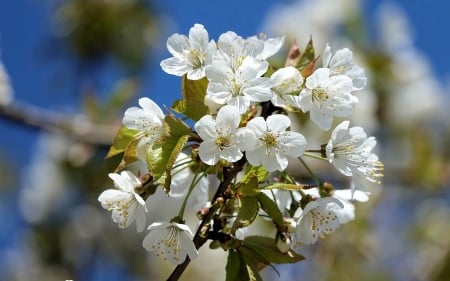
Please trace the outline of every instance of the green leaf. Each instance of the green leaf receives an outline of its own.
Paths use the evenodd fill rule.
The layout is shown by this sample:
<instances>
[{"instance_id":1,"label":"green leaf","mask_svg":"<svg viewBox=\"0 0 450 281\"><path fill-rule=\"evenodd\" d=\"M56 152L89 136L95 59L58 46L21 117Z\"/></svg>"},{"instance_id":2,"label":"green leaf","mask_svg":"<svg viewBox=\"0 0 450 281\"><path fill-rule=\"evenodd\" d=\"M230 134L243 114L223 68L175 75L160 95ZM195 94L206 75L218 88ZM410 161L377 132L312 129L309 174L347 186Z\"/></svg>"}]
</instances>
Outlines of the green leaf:
<instances>
[{"instance_id":1,"label":"green leaf","mask_svg":"<svg viewBox=\"0 0 450 281\"><path fill-rule=\"evenodd\" d=\"M257 199L261 207L261 209L265 211L274 222L280 229L284 228L284 225L283 216L281 212L275 202L266 195L264 193L260 193L257 195Z\"/></svg>"},{"instance_id":2,"label":"green leaf","mask_svg":"<svg viewBox=\"0 0 450 281\"><path fill-rule=\"evenodd\" d=\"M260 191L258 187L258 180L256 176L252 176L247 182L241 183L239 185L239 194L243 195L244 196L253 196L257 195Z\"/></svg>"},{"instance_id":3,"label":"green leaf","mask_svg":"<svg viewBox=\"0 0 450 281\"><path fill-rule=\"evenodd\" d=\"M243 246L239 247L239 249L240 253L248 275L248 279L246 280L255 281L262 281L262 279L260 275L259 276L259 271L265 267L268 264L263 257L260 256L251 249L247 247Z\"/></svg>"},{"instance_id":4,"label":"green leaf","mask_svg":"<svg viewBox=\"0 0 450 281\"><path fill-rule=\"evenodd\" d=\"M232 248L229 252L227 260L226 271L226 281L248 281L249 279L248 271L242 258L240 252L237 251L233 249Z\"/></svg>"},{"instance_id":5,"label":"green leaf","mask_svg":"<svg viewBox=\"0 0 450 281\"><path fill-rule=\"evenodd\" d=\"M238 214L235 221L233 225L233 228L237 228L244 227L249 225L254 221L257 216L259 209L258 201L255 197L251 197L247 196L245 197L240 197L239 200L239 207Z\"/></svg>"},{"instance_id":6,"label":"green leaf","mask_svg":"<svg viewBox=\"0 0 450 281\"><path fill-rule=\"evenodd\" d=\"M261 257L268 263L282 264L289 263L295 263L299 261L304 260L303 256L298 254L291 250L285 253L280 252L277 247L275 239L269 237L257 236L249 236L243 240L242 245L250 249L256 253Z\"/></svg>"},{"instance_id":7,"label":"green leaf","mask_svg":"<svg viewBox=\"0 0 450 281\"><path fill-rule=\"evenodd\" d=\"M193 120L197 122L200 118L209 113L209 109L204 103L204 99L206 94L206 90L208 85L208 81L206 77L198 80L189 80L185 74L182 79L182 93L183 99L175 101L172 105L172 109L179 113L183 114Z\"/></svg>"},{"instance_id":8,"label":"green leaf","mask_svg":"<svg viewBox=\"0 0 450 281\"><path fill-rule=\"evenodd\" d=\"M106 157L107 158L111 157L126 151L128 146L129 146L138 132L137 130L130 129L122 125L119 129L107 154Z\"/></svg>"},{"instance_id":9,"label":"green leaf","mask_svg":"<svg viewBox=\"0 0 450 281\"><path fill-rule=\"evenodd\" d=\"M168 114L164 120L164 134L159 142L155 143L152 148L148 150L146 160L148 167L156 181L164 187L164 189L167 193L170 191L171 175L171 171L175 161L187 142L191 129L182 121L172 114Z\"/></svg>"}]
</instances>

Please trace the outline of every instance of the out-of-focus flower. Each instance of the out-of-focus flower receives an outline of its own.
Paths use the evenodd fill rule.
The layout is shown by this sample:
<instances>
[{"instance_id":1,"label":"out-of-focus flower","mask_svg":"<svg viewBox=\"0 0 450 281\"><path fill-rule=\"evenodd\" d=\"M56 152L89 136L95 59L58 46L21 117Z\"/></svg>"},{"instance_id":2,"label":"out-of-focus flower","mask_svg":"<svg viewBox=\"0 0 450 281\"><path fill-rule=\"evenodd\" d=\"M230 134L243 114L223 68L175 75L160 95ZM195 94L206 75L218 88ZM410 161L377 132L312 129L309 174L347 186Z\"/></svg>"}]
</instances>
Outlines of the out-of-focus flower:
<instances>
[{"instance_id":1,"label":"out-of-focus flower","mask_svg":"<svg viewBox=\"0 0 450 281\"><path fill-rule=\"evenodd\" d=\"M0 61L0 104L5 105L9 104L12 101L13 97L13 91L10 85L9 77L2 63Z\"/></svg>"},{"instance_id":2,"label":"out-of-focus flower","mask_svg":"<svg viewBox=\"0 0 450 281\"><path fill-rule=\"evenodd\" d=\"M112 211L112 220L117 223L120 228L126 228L136 219L137 232L141 232L145 228L146 216L145 214L147 211L144 199L140 195L135 192L135 188L140 187L142 184L138 178L132 173L128 171L124 171L119 174L114 173L110 173L109 176L114 182L114 184L117 189L109 189L104 191L99 195L98 200L105 209Z\"/></svg>"},{"instance_id":3,"label":"out-of-focus flower","mask_svg":"<svg viewBox=\"0 0 450 281\"><path fill-rule=\"evenodd\" d=\"M170 187L169 198L165 197L165 201L172 199L181 199L186 196L190 185L191 185L195 175L193 171L190 168L191 156L188 155L182 152L178 157L175 163L176 167L172 171L172 179ZM207 202L208 198L208 192L209 182L207 177L203 176L195 186L189 198L187 203L189 207L196 211L205 206Z\"/></svg>"},{"instance_id":4,"label":"out-of-focus flower","mask_svg":"<svg viewBox=\"0 0 450 281\"><path fill-rule=\"evenodd\" d=\"M153 223L148 227L149 232L144 239L142 245L148 251L156 251L158 256L163 256L165 260L169 261L171 264L176 265L183 263L188 255L191 260L192 260L198 257L198 252L192 240L193 236L189 227L184 224L164 222L162 223L159 222Z\"/></svg>"}]
</instances>

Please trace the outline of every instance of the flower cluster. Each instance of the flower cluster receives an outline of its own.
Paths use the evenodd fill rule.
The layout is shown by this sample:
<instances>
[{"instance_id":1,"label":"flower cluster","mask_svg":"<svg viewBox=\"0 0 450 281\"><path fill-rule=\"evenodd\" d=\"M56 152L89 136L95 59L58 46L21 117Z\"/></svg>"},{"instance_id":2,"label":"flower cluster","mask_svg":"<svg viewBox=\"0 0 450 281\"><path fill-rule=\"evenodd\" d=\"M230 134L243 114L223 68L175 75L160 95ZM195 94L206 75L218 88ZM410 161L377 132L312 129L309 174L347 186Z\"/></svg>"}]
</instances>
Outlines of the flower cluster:
<instances>
[{"instance_id":1,"label":"flower cluster","mask_svg":"<svg viewBox=\"0 0 450 281\"><path fill-rule=\"evenodd\" d=\"M321 67L317 67L312 40L301 53L295 43L291 48L285 65L276 65L268 60L283 49L284 38L242 37L231 31L221 34L217 41L211 40L204 26L196 24L189 30L189 36L174 34L167 41L167 49L173 56L160 62L162 69L169 74L182 77L182 99L175 102L170 113L164 114L160 107L147 97L139 99L139 106L127 109L120 129L108 155L123 154L123 159L118 168L123 172L109 174L117 189L106 190L98 198L104 208L112 211L112 218L122 229L135 220L139 232L150 219L149 232L143 242L144 249L155 252L176 266L198 256L197 249L210 239L215 246L230 251L227 270L241 270L253 277L258 263L292 263L303 258L293 250L301 246L315 243L355 217L354 201L365 202L369 199L370 183L379 183L382 176L383 165L373 151L376 144L375 137L368 137L361 127L350 127L349 121L343 120L330 133L330 139L316 149L308 147L307 137L291 126L297 116L307 116L321 131L328 131L337 123L335 119L350 116L358 101L353 92L364 88L366 79L363 69L352 62L352 52L348 49L339 50L333 55L328 44L323 52ZM335 189L332 184L318 177L307 165L303 157L319 158L331 164L350 181L347 189ZM251 236L248 228L258 216L270 220L277 233L275 237ZM288 166L304 168L311 180L301 182L289 173ZM196 212L200 223L193 221L197 231L193 234L184 215L187 208ZM169 214L166 219L155 221L151 208ZM177 202L178 214L163 208ZM177 114L193 121L194 126L190 127ZM258 253L257 257L247 257L248 252ZM167 195L158 197L163 190Z\"/></svg>"}]
</instances>

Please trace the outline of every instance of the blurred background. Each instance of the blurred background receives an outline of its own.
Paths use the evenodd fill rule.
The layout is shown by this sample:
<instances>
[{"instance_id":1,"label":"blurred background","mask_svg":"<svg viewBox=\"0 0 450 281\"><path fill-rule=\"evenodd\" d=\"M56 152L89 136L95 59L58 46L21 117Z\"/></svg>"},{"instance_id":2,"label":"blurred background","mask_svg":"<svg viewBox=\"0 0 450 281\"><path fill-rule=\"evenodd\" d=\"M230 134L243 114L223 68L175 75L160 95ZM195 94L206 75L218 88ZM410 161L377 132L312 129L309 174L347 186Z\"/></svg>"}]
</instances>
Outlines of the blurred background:
<instances>
[{"instance_id":1,"label":"blurred background","mask_svg":"<svg viewBox=\"0 0 450 281\"><path fill-rule=\"evenodd\" d=\"M163 280L172 269L140 246L144 233L137 234L134 227L121 231L97 201L98 194L113 184L107 177L119 159L104 159L125 110L144 95L167 107L180 96L180 78L163 73L158 65L161 60L170 56L166 49L166 38L173 33L187 34L194 22L204 24L211 38L217 39L221 33L231 30L245 37L263 32L269 36L286 35L286 49L295 38L302 49L312 35L317 55L329 41L334 51L346 47L353 50L355 61L364 68L369 79L368 87L357 94L361 101L352 119L352 124L362 126L378 139L378 154L386 166L383 186L373 189L370 202L356 206L356 221L342 226L325 240L299 251L308 258L299 264L278 266L280 277L270 268L263 271L266 280L390 280L409 281L450 280L450 119L447 110L450 104L450 2L445 0L425 1L416 0L378 1L337 0L273 1L265 0L247 1L77 0L16 0L0 1L0 280ZM225 253L202 248L199 259L191 264L182 280L224 280Z\"/></svg>"}]
</instances>

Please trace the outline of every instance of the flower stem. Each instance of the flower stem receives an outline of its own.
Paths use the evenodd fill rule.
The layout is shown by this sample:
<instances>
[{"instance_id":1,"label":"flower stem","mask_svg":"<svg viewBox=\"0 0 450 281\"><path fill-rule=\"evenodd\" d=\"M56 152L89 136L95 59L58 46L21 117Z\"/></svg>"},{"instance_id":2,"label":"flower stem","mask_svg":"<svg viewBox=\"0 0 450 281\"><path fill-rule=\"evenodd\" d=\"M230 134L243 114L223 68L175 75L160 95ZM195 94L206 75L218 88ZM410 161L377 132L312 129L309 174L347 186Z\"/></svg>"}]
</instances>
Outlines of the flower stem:
<instances>
[{"instance_id":1,"label":"flower stem","mask_svg":"<svg viewBox=\"0 0 450 281\"><path fill-rule=\"evenodd\" d=\"M181 220L183 220L184 213L187 202L192 192L195 187L199 182L204 175L204 173L203 172L199 178L200 173L196 172L193 178L190 186L187 193L181 206L178 214L178 218Z\"/></svg>"},{"instance_id":2,"label":"flower stem","mask_svg":"<svg viewBox=\"0 0 450 281\"><path fill-rule=\"evenodd\" d=\"M321 186L322 182L321 181L309 167L304 160L300 157L298 157L298 158L308 172L311 176L316 182L318 186Z\"/></svg>"}]
</instances>

